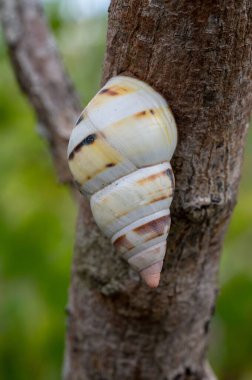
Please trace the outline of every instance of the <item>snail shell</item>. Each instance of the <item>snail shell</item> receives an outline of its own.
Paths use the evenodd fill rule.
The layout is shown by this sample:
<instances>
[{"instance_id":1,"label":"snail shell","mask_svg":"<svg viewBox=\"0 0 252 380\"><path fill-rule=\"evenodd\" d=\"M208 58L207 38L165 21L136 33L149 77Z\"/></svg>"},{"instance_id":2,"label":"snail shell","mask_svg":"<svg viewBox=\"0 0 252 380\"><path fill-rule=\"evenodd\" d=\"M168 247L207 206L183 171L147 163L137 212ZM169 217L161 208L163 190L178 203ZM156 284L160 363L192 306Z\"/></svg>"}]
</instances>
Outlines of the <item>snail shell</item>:
<instances>
[{"instance_id":1,"label":"snail shell","mask_svg":"<svg viewBox=\"0 0 252 380\"><path fill-rule=\"evenodd\" d=\"M109 80L83 111L71 135L68 148L68 154L69 166L77 185L81 192L90 198L91 209L96 222L105 235L109 237L120 255L125 258L132 267L139 272L141 276L150 287L158 286L166 248L166 241L170 226L170 206L173 196L175 183L170 161L177 144L177 130L173 116L164 98L146 83L131 77L118 76Z\"/></svg>"}]
</instances>

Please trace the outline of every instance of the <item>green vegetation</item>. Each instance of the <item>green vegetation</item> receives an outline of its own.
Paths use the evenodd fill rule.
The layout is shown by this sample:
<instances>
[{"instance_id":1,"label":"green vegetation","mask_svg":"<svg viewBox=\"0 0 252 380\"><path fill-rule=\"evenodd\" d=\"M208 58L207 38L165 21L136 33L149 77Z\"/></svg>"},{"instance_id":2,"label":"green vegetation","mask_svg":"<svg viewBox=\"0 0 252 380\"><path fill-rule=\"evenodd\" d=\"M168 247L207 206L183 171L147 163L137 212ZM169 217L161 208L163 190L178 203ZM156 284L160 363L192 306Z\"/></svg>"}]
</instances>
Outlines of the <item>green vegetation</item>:
<instances>
[{"instance_id":1,"label":"green vegetation","mask_svg":"<svg viewBox=\"0 0 252 380\"><path fill-rule=\"evenodd\" d=\"M76 211L75 205L67 189L57 184L52 163L45 143L36 132L36 119L31 109L18 89L9 64L3 44L0 41L0 115L1 121L0 136L1 141L0 160L1 164L0 225L0 380L54 380L60 378L64 346L65 316L64 310L67 300L67 289L69 284ZM252 214L252 179L251 175L252 153L247 147L239 200L226 239L221 269L221 289L215 318L213 323L210 356L212 365L222 380L252 380L252 258L251 254L252 240L251 228ZM104 19L87 21L80 23L63 23L58 16L51 16L55 10L50 15L62 55L85 104L98 89L103 56L106 28ZM252 143L252 134L250 134L247 146Z\"/></svg>"}]
</instances>

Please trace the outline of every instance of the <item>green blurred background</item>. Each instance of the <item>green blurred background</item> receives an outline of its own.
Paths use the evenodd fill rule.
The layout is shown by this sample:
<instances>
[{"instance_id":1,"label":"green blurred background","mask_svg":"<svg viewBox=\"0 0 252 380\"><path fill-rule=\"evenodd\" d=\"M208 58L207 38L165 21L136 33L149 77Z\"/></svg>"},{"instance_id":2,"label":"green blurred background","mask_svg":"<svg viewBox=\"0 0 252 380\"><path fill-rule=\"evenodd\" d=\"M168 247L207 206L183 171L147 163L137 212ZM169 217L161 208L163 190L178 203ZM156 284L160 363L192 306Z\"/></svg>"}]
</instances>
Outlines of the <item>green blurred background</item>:
<instances>
[{"instance_id":1,"label":"green blurred background","mask_svg":"<svg viewBox=\"0 0 252 380\"><path fill-rule=\"evenodd\" d=\"M69 282L76 213L76 208L67 189L57 184L53 167L46 144L36 132L36 118L25 98L20 93L12 73L3 41L0 39L0 139L1 143L0 156L1 167L0 186L0 276L0 380L51 380L60 379L64 347L65 319L65 310ZM249 147L252 142L251 130L248 137L238 204L234 213L225 242L221 265L220 280L220 293L217 305L217 309L211 329L211 338L209 356L211 364L221 380L252 380L252 175L252 151ZM47 1L45 5L48 18L57 40L66 65L80 94L84 105L99 88L106 33L106 16L104 11L109 0L104 0L103 7L95 1L86 1L86 7L79 9L84 4L64 1Z\"/></svg>"}]
</instances>

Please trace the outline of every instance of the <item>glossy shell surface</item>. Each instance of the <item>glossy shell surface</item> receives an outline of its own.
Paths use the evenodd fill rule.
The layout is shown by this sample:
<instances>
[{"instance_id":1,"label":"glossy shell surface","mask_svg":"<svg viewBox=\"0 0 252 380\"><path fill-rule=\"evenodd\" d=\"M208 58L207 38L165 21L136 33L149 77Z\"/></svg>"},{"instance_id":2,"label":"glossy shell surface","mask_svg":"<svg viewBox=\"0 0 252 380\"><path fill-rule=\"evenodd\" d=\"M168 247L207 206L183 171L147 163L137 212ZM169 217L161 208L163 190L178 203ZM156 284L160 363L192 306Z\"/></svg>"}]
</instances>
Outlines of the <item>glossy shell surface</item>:
<instances>
[{"instance_id":1,"label":"glossy shell surface","mask_svg":"<svg viewBox=\"0 0 252 380\"><path fill-rule=\"evenodd\" d=\"M118 76L111 79L97 94L84 110L79 119L77 127L73 130L68 149L69 164L72 172L84 193L92 194L119 178L132 172L139 168L160 163L165 161L169 162L174 152L177 141L177 132L175 122L171 112L162 96L145 83L134 78Z\"/></svg>"},{"instance_id":2,"label":"glossy shell surface","mask_svg":"<svg viewBox=\"0 0 252 380\"><path fill-rule=\"evenodd\" d=\"M95 219L100 228L104 231L107 236L111 237L123 228L132 223L142 218L164 209L169 209L172 199L174 184L174 177L169 163L164 163L140 169L118 180L96 193L91 198L91 208Z\"/></svg>"},{"instance_id":3,"label":"glossy shell surface","mask_svg":"<svg viewBox=\"0 0 252 380\"><path fill-rule=\"evenodd\" d=\"M149 285L153 287L155 271L160 272L166 248L166 239L168 235L170 224L170 206L173 196L175 183L170 162L177 143L177 134L176 125L172 114L164 98L147 84L134 78L118 76L109 80L83 111L71 136L68 149L68 156L70 169L81 192L89 197L94 218L101 229L112 241L119 254L127 260L132 267L138 271ZM148 280L152 276L153 284Z\"/></svg>"}]
</instances>

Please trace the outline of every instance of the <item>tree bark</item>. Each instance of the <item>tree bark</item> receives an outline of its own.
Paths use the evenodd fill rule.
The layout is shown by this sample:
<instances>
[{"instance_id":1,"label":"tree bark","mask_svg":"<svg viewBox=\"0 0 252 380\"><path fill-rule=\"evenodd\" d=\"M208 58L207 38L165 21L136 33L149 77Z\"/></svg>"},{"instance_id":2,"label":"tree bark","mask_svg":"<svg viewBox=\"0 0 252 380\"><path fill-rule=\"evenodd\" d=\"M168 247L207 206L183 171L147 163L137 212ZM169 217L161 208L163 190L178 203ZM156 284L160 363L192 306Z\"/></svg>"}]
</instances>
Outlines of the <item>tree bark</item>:
<instances>
[{"instance_id":1,"label":"tree bark","mask_svg":"<svg viewBox=\"0 0 252 380\"><path fill-rule=\"evenodd\" d=\"M168 248L160 287L155 291L148 289L121 259L115 254L110 245L80 210L70 295L65 374L65 379L119 380L197 380L214 378L205 365L205 361L209 324L213 313L217 291L217 277L220 252L225 231L235 203L241 168L243 149L251 105L252 4L249 0L202 1L112 0L109 12L107 50L104 67L103 83L112 76L122 74L135 76L149 83L165 96L173 111L178 125L179 143L172 163L176 180L176 191L171 211L172 225L168 241Z\"/></svg>"},{"instance_id":2,"label":"tree bark","mask_svg":"<svg viewBox=\"0 0 252 380\"><path fill-rule=\"evenodd\" d=\"M205 361L209 325L214 309L217 287L217 279L220 251L225 231L236 201L244 144L252 98L251 86L252 20L252 5L249 0L198 1L132 0L112 0L110 8L106 58L104 65L103 83L111 76L121 74L135 76L149 83L165 96L173 111L178 125L179 143L172 163L176 179L176 191L171 211L172 225L168 241L168 249L159 289L151 290L141 283L138 276L121 260L95 226L85 199L81 200L68 309L68 321L64 376L66 380L213 380L214 376ZM56 49L49 50L51 38L35 0L0 0L3 24L14 68L21 86L29 97L39 117L49 132L54 154L57 145L56 162L62 167L59 172L67 175L64 152L71 122L80 106L61 64ZM47 54L42 63L39 59L41 53ZM36 75L30 75L30 66Z\"/></svg>"}]
</instances>

